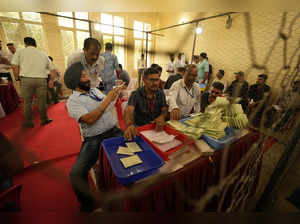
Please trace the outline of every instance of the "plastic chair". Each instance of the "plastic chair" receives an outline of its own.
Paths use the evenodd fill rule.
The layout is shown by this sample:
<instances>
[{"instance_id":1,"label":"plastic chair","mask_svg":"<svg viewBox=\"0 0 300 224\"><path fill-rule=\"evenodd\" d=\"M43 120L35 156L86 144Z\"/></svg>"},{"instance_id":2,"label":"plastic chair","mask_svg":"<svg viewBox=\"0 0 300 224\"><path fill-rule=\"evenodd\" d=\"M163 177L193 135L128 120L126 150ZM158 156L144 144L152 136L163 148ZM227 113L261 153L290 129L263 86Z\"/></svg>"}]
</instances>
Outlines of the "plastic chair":
<instances>
[{"instance_id":1,"label":"plastic chair","mask_svg":"<svg viewBox=\"0 0 300 224\"><path fill-rule=\"evenodd\" d=\"M17 211L21 211L21 201L20 199L21 195L22 185L18 184L20 185L15 185L9 189L5 191L0 194L0 212Z\"/></svg>"}]
</instances>

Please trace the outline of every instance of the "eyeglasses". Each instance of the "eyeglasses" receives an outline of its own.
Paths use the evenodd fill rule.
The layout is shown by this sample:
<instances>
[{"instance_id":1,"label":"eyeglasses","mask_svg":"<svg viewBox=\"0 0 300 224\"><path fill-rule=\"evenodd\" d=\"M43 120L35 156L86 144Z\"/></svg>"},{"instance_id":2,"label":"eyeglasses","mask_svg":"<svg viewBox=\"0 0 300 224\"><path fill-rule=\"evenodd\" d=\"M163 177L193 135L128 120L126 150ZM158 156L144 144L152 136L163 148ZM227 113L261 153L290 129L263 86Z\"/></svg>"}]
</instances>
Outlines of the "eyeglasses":
<instances>
[{"instance_id":1,"label":"eyeglasses","mask_svg":"<svg viewBox=\"0 0 300 224\"><path fill-rule=\"evenodd\" d=\"M211 92L212 94L221 95L222 93L223 92L219 92L212 90Z\"/></svg>"},{"instance_id":2,"label":"eyeglasses","mask_svg":"<svg viewBox=\"0 0 300 224\"><path fill-rule=\"evenodd\" d=\"M149 78L145 79L148 80L150 82L159 82L161 80L159 79L147 79Z\"/></svg>"}]
</instances>

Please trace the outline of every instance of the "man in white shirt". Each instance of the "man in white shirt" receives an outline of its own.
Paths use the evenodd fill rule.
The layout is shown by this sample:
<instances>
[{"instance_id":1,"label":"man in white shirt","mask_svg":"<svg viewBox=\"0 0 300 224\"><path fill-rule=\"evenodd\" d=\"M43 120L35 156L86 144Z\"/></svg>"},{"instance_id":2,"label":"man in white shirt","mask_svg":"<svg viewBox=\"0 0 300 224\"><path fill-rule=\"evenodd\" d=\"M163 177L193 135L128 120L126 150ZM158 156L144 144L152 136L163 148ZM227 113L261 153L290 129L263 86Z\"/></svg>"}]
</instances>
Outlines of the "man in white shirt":
<instances>
[{"instance_id":1,"label":"man in white shirt","mask_svg":"<svg viewBox=\"0 0 300 224\"><path fill-rule=\"evenodd\" d=\"M55 75L55 71L53 65L46 54L37 49L36 48L36 40L30 37L24 37L25 48L17 51L14 55L12 60L13 70L15 77L16 81L19 81L21 77L21 92L24 99L24 121L22 125L24 127L31 127L35 126L32 120L32 103L34 94L36 93L38 98L38 103L41 120L41 125L45 125L53 121L47 117L47 84L48 72L50 69L50 76L49 87L53 86L54 79Z\"/></svg>"},{"instance_id":2,"label":"man in white shirt","mask_svg":"<svg viewBox=\"0 0 300 224\"><path fill-rule=\"evenodd\" d=\"M91 80L91 87L94 88L99 87L100 81L101 73L104 67L104 61L105 61L104 57L100 56L101 45L97 39L93 38L88 38L84 40L84 45L83 52L77 52L69 56L68 59L67 65L68 67L73 64L78 62L82 63L88 75Z\"/></svg>"},{"instance_id":3,"label":"man in white shirt","mask_svg":"<svg viewBox=\"0 0 300 224\"><path fill-rule=\"evenodd\" d=\"M183 53L179 53L178 56L178 58L175 63L175 69L176 71L174 72L177 72L177 68L181 67L185 67L186 66Z\"/></svg>"},{"instance_id":4,"label":"man in white shirt","mask_svg":"<svg viewBox=\"0 0 300 224\"><path fill-rule=\"evenodd\" d=\"M169 97L168 102L169 106L170 118L172 120L179 120L193 112L195 113L200 112L200 106L201 92L199 84L196 83L197 75L197 69L196 65L190 64L192 65L188 65L185 73L184 78L179 80L174 83L169 91Z\"/></svg>"},{"instance_id":5,"label":"man in white shirt","mask_svg":"<svg viewBox=\"0 0 300 224\"><path fill-rule=\"evenodd\" d=\"M146 68L146 62L144 56L144 54L142 54L141 57L142 58L138 60L137 69L138 67L138 84L140 88L141 84L143 73Z\"/></svg>"},{"instance_id":6,"label":"man in white shirt","mask_svg":"<svg viewBox=\"0 0 300 224\"><path fill-rule=\"evenodd\" d=\"M166 71L168 74L168 78L173 75L175 75L175 69L176 71L175 66L174 59L174 55L172 55L174 54L170 55L170 62L168 63L166 67Z\"/></svg>"},{"instance_id":7,"label":"man in white shirt","mask_svg":"<svg viewBox=\"0 0 300 224\"><path fill-rule=\"evenodd\" d=\"M228 84L226 80L224 79L223 78L225 73L224 70L219 70L217 74L215 79L213 81L211 85L211 90L213 87L212 88L213 84L213 83L218 82L222 83L224 85L224 89L223 91L224 93L227 89Z\"/></svg>"},{"instance_id":8,"label":"man in white shirt","mask_svg":"<svg viewBox=\"0 0 300 224\"><path fill-rule=\"evenodd\" d=\"M11 67L10 61L10 57L9 53L3 50L2 47L2 43L0 40L0 78L2 77L6 77L8 81L12 81L11 75L9 71Z\"/></svg>"},{"instance_id":9,"label":"man in white shirt","mask_svg":"<svg viewBox=\"0 0 300 224\"><path fill-rule=\"evenodd\" d=\"M7 47L9 51L9 61L11 62L12 59L14 54L16 53L16 49L13 43L9 43L8 42Z\"/></svg>"}]
</instances>

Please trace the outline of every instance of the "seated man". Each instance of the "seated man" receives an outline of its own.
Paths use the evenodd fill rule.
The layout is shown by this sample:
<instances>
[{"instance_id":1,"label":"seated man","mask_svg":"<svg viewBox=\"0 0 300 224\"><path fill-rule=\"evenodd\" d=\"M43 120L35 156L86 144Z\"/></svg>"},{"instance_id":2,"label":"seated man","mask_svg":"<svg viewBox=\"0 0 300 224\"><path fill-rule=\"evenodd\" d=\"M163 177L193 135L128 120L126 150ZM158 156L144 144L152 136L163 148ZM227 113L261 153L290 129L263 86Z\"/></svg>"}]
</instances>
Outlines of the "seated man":
<instances>
[{"instance_id":1,"label":"seated man","mask_svg":"<svg viewBox=\"0 0 300 224\"><path fill-rule=\"evenodd\" d=\"M73 94L69 98L66 104L69 113L80 125L82 132L81 134L84 139L82 143L79 155L70 172L71 183L74 191L81 206L80 210L86 212L92 212L96 207L96 203L90 191L88 180L88 172L95 164L97 160L101 142L105 139L113 137L123 136L122 131L116 127L117 121L113 116L111 109L114 105L114 102L118 95L121 88L116 88L110 91L106 97L101 91L96 88L90 88L90 79L80 61L70 66L65 73L64 80L67 87L73 90Z\"/></svg>"},{"instance_id":2,"label":"seated man","mask_svg":"<svg viewBox=\"0 0 300 224\"><path fill-rule=\"evenodd\" d=\"M244 72L240 71L233 74L237 75L236 76L236 78L227 89L226 92L229 96L229 98L235 98L236 96L236 100L235 103L237 103L241 104L244 111L246 111L248 104L248 86L249 86L248 82L244 80Z\"/></svg>"},{"instance_id":3,"label":"seated man","mask_svg":"<svg viewBox=\"0 0 300 224\"><path fill-rule=\"evenodd\" d=\"M193 65L188 65L183 79L176 81L172 86L169 92L169 98L168 102L169 104L170 120L178 120L183 118L191 113L196 112L194 113L200 112L200 104L201 92L200 87L198 83L196 83L198 73L197 72L197 66L192 64Z\"/></svg>"},{"instance_id":4,"label":"seated man","mask_svg":"<svg viewBox=\"0 0 300 224\"><path fill-rule=\"evenodd\" d=\"M294 110L299 110L300 108L300 80L299 80L292 82L291 87L288 91L283 91L276 105L273 105L266 113L266 120L264 124L265 128L270 128L273 124L278 116L277 115L283 114L287 112L287 111L291 109Z\"/></svg>"},{"instance_id":5,"label":"seated man","mask_svg":"<svg viewBox=\"0 0 300 224\"><path fill-rule=\"evenodd\" d=\"M256 84L251 85L249 89L248 95L249 99L248 97L249 105L248 103L247 113L250 114L254 112L256 113L252 122L254 126L259 126L263 111L265 107L265 103L268 98L270 95L270 91L271 87L266 84L266 81L268 77L266 74L262 74L258 76L258 78ZM257 110L254 109L257 108L260 103L263 105Z\"/></svg>"},{"instance_id":6,"label":"seated man","mask_svg":"<svg viewBox=\"0 0 300 224\"><path fill-rule=\"evenodd\" d=\"M56 76L54 79L54 82L52 87L50 88L49 86L48 88L51 95L50 99L48 99L49 104L51 100L56 104L58 103L59 96L61 93L62 85L59 81L60 77L60 72L58 68L53 64L53 65L55 70ZM53 63L53 58L50 56L48 56L48 57L52 63ZM50 77L50 76L51 75L47 76ZM53 88L56 87L56 89ZM48 79L49 81L49 78Z\"/></svg>"},{"instance_id":7,"label":"seated man","mask_svg":"<svg viewBox=\"0 0 300 224\"><path fill-rule=\"evenodd\" d=\"M157 64L152 64L151 67L152 68L156 69L158 72L160 78L161 78L162 68L162 67ZM159 89L163 90L165 83L164 81L160 79L159 88Z\"/></svg>"},{"instance_id":8,"label":"seated man","mask_svg":"<svg viewBox=\"0 0 300 224\"><path fill-rule=\"evenodd\" d=\"M125 110L124 118L127 129L126 129L124 137L130 140L137 135L137 131L136 126L140 126L154 122L156 125L156 130L158 131L163 129L165 124L165 120L167 117L168 113L165 95L163 91L159 89L159 85L160 79L158 71L152 68L149 68L144 71L143 81L145 86L139 88L132 93L129 99L128 104Z\"/></svg>"},{"instance_id":9,"label":"seated man","mask_svg":"<svg viewBox=\"0 0 300 224\"><path fill-rule=\"evenodd\" d=\"M224 85L224 89L223 92L226 92L227 88L228 85L226 80L224 79L222 78L224 78L224 74L225 74L224 70L219 70L216 76L216 77L212 82L211 88L213 88L212 85L213 87L213 83L218 82L222 83Z\"/></svg>"},{"instance_id":10,"label":"seated man","mask_svg":"<svg viewBox=\"0 0 300 224\"><path fill-rule=\"evenodd\" d=\"M218 82L214 82L212 85L212 89L208 92L203 93L201 97L201 112L205 112L205 108L216 100L216 98L222 95L224 89L224 85L222 83Z\"/></svg>"},{"instance_id":11,"label":"seated man","mask_svg":"<svg viewBox=\"0 0 300 224\"><path fill-rule=\"evenodd\" d=\"M119 73L118 76L118 78L124 82L125 82L125 85L128 86L130 82L130 78L128 73L127 71L123 69L121 64L119 64L119 70L117 70L117 73Z\"/></svg>"},{"instance_id":12,"label":"seated man","mask_svg":"<svg viewBox=\"0 0 300 224\"><path fill-rule=\"evenodd\" d=\"M177 73L174 75L169 76L165 84L164 89L170 89L173 83L180 79L182 79L184 75L185 71L185 67L181 67L177 68Z\"/></svg>"}]
</instances>

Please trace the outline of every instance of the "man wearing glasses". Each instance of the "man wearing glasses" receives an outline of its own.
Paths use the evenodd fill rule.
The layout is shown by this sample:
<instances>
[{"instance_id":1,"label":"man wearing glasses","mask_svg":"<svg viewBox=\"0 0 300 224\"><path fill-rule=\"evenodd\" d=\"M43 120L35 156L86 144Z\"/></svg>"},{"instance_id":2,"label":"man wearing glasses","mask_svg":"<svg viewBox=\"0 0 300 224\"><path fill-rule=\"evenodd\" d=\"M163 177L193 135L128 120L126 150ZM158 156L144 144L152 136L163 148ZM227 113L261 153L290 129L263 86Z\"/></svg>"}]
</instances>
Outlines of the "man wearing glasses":
<instances>
[{"instance_id":1,"label":"man wearing glasses","mask_svg":"<svg viewBox=\"0 0 300 224\"><path fill-rule=\"evenodd\" d=\"M136 126L141 126L153 122L156 124L156 130L160 131L164 128L165 122L166 117L167 119L168 112L165 95L163 91L159 89L160 77L157 70L153 68L149 68L144 71L143 78L144 86L139 88L131 94L128 103L127 107L125 110L125 122L127 128L125 132L124 137L129 140L136 136L137 132Z\"/></svg>"},{"instance_id":2,"label":"man wearing glasses","mask_svg":"<svg viewBox=\"0 0 300 224\"><path fill-rule=\"evenodd\" d=\"M204 112L206 107L215 101L217 97L222 96L223 91L224 89L224 85L222 83L218 82L214 82L212 86L212 88L210 92L206 92L202 94L201 101L201 112Z\"/></svg>"}]
</instances>

